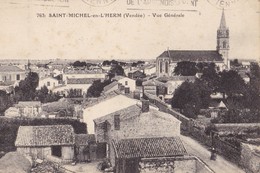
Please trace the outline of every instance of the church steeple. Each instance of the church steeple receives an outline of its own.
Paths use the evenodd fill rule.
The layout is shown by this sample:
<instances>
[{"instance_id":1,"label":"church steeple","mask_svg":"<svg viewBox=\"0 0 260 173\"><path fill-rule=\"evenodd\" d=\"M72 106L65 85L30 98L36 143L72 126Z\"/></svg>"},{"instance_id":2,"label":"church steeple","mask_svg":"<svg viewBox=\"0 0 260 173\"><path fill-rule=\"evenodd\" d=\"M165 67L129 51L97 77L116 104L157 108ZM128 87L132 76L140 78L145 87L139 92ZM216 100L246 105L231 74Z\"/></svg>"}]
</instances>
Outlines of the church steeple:
<instances>
[{"instance_id":1,"label":"church steeple","mask_svg":"<svg viewBox=\"0 0 260 173\"><path fill-rule=\"evenodd\" d=\"M228 69L229 67L229 61L228 57L229 49L229 30L227 26L226 27L226 23L224 9L223 9L221 18L219 27L217 31L217 50L222 56L224 60L224 64L225 64Z\"/></svg>"},{"instance_id":2,"label":"church steeple","mask_svg":"<svg viewBox=\"0 0 260 173\"><path fill-rule=\"evenodd\" d=\"M226 22L225 17L224 8L222 11L222 15L220 23L220 25L219 29L226 29L227 27L226 26Z\"/></svg>"}]
</instances>

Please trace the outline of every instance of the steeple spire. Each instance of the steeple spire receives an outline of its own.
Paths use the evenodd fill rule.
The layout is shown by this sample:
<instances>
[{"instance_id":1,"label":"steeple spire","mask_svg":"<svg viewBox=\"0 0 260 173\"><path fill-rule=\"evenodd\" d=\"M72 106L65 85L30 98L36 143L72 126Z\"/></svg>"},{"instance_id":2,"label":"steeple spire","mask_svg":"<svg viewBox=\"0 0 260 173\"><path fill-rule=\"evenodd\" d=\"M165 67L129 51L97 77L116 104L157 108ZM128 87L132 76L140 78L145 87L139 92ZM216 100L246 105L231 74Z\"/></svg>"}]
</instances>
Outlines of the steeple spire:
<instances>
[{"instance_id":1,"label":"steeple spire","mask_svg":"<svg viewBox=\"0 0 260 173\"><path fill-rule=\"evenodd\" d=\"M224 9L223 7L221 21L220 20L220 25L219 29L226 29L227 27L226 28L226 23L225 16Z\"/></svg>"}]
</instances>

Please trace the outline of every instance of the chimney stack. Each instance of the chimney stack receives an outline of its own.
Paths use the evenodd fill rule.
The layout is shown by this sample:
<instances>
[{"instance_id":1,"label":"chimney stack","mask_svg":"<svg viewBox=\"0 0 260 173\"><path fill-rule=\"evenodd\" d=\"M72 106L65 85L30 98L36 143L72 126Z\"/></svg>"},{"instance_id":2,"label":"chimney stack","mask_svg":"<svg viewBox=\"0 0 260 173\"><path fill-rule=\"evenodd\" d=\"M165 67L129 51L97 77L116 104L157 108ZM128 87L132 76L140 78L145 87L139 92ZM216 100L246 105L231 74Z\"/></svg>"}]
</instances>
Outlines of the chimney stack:
<instances>
[{"instance_id":1,"label":"chimney stack","mask_svg":"<svg viewBox=\"0 0 260 173\"><path fill-rule=\"evenodd\" d=\"M149 112L149 100L145 100L143 99L141 100L142 104L142 112Z\"/></svg>"}]
</instances>

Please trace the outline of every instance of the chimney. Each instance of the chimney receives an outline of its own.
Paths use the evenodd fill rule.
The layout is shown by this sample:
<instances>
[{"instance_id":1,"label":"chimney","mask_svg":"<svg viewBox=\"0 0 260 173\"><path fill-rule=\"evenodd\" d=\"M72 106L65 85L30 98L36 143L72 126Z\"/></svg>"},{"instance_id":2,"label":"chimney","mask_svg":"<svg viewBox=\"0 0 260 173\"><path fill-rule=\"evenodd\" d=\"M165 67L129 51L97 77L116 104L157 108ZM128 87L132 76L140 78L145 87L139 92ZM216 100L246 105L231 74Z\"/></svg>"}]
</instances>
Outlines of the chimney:
<instances>
[{"instance_id":1,"label":"chimney","mask_svg":"<svg viewBox=\"0 0 260 173\"><path fill-rule=\"evenodd\" d=\"M149 100L145 100L143 99L141 100L142 104L142 112L149 112Z\"/></svg>"}]
</instances>

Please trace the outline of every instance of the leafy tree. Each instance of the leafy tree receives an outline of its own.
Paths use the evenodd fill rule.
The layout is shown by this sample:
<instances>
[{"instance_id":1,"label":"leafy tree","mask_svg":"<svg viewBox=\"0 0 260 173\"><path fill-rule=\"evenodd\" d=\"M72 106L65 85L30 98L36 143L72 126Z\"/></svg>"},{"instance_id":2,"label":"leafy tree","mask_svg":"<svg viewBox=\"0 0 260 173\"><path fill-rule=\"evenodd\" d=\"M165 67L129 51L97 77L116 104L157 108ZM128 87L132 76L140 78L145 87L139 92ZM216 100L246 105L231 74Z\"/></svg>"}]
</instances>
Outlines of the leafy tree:
<instances>
[{"instance_id":1,"label":"leafy tree","mask_svg":"<svg viewBox=\"0 0 260 173\"><path fill-rule=\"evenodd\" d=\"M174 94L172 101L172 107L181 109L181 113L182 111L185 116L192 118L196 118L200 110L200 109L208 107L210 99L210 90L206 84L202 81L201 80L197 80L193 83L185 81L181 86L177 88Z\"/></svg>"},{"instance_id":2,"label":"leafy tree","mask_svg":"<svg viewBox=\"0 0 260 173\"><path fill-rule=\"evenodd\" d=\"M259 96L260 92L260 68L258 64L256 63L251 63L249 77L250 75L250 83L251 87L255 89Z\"/></svg>"},{"instance_id":3,"label":"leafy tree","mask_svg":"<svg viewBox=\"0 0 260 173\"><path fill-rule=\"evenodd\" d=\"M104 66L111 65L111 62L107 60L106 60L104 61L103 61L102 65Z\"/></svg>"},{"instance_id":4,"label":"leafy tree","mask_svg":"<svg viewBox=\"0 0 260 173\"><path fill-rule=\"evenodd\" d=\"M13 104L12 100L10 96L11 95L9 95L4 91L0 90L0 116L2 113L2 116L5 111L6 110Z\"/></svg>"},{"instance_id":5,"label":"leafy tree","mask_svg":"<svg viewBox=\"0 0 260 173\"><path fill-rule=\"evenodd\" d=\"M97 80L95 81L94 81L92 85L88 88L87 92L87 96L90 97L99 97L101 94L105 86L111 83L111 81L110 80L106 80L103 82L100 81L102 80Z\"/></svg>"},{"instance_id":6,"label":"leafy tree","mask_svg":"<svg viewBox=\"0 0 260 173\"><path fill-rule=\"evenodd\" d=\"M51 92L53 91L49 91L47 87L44 85L40 90L36 92L36 96L37 100L41 102L41 103L45 103L57 101L61 98L58 94L54 93Z\"/></svg>"},{"instance_id":7,"label":"leafy tree","mask_svg":"<svg viewBox=\"0 0 260 173\"><path fill-rule=\"evenodd\" d=\"M178 62L176 68L175 66L174 73L175 75L188 76L194 76L197 72L196 64L195 62L185 61L180 61L182 62Z\"/></svg>"},{"instance_id":8,"label":"leafy tree","mask_svg":"<svg viewBox=\"0 0 260 173\"><path fill-rule=\"evenodd\" d=\"M110 63L112 64L110 65L118 65L118 61L114 60L113 59Z\"/></svg>"},{"instance_id":9,"label":"leafy tree","mask_svg":"<svg viewBox=\"0 0 260 173\"><path fill-rule=\"evenodd\" d=\"M38 100L43 103L45 102L45 98L46 98L49 92L48 88L46 88L48 87L44 85L42 88L41 86L41 88L37 93Z\"/></svg>"},{"instance_id":10,"label":"leafy tree","mask_svg":"<svg viewBox=\"0 0 260 173\"><path fill-rule=\"evenodd\" d=\"M219 73L220 75L220 79L219 88L218 90L223 93L228 95L230 97L241 95L245 92L245 83L243 79L241 77L236 71L232 70L228 71L224 71Z\"/></svg>"},{"instance_id":11,"label":"leafy tree","mask_svg":"<svg viewBox=\"0 0 260 173\"><path fill-rule=\"evenodd\" d=\"M124 76L125 76L124 69L123 70L122 66L118 65L114 65L111 69L108 74L109 74L110 79L111 79L115 76L117 75Z\"/></svg>"},{"instance_id":12,"label":"leafy tree","mask_svg":"<svg viewBox=\"0 0 260 173\"><path fill-rule=\"evenodd\" d=\"M233 67L238 67L242 65L242 64L238 62L238 59L235 59L230 61L230 65Z\"/></svg>"},{"instance_id":13,"label":"leafy tree","mask_svg":"<svg viewBox=\"0 0 260 173\"><path fill-rule=\"evenodd\" d=\"M20 81L19 86L15 88L15 97L17 101L31 101L35 99L36 95L36 89L38 85L39 79L38 74L34 72L29 72L27 76L24 80Z\"/></svg>"},{"instance_id":14,"label":"leafy tree","mask_svg":"<svg viewBox=\"0 0 260 173\"><path fill-rule=\"evenodd\" d=\"M87 63L83 61L84 62L79 61L75 61L72 65L74 67L86 67L87 65Z\"/></svg>"},{"instance_id":15,"label":"leafy tree","mask_svg":"<svg viewBox=\"0 0 260 173\"><path fill-rule=\"evenodd\" d=\"M202 73L201 80L203 80L208 86L212 91L213 92L217 91L219 87L220 83L220 78L215 69L215 64L213 65L211 65L202 69Z\"/></svg>"}]
</instances>

